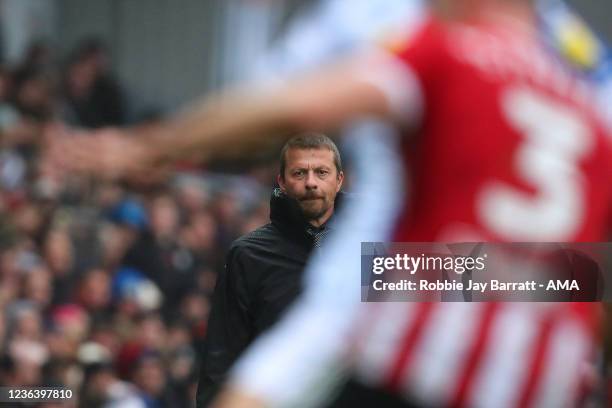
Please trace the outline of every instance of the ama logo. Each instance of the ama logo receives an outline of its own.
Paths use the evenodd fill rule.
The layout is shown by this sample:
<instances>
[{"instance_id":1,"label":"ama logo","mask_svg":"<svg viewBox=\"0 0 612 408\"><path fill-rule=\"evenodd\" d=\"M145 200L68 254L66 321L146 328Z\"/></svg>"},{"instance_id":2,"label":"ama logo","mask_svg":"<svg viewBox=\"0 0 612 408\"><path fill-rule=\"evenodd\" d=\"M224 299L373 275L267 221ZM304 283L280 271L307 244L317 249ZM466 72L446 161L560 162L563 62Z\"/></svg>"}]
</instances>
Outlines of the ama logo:
<instances>
[{"instance_id":1,"label":"ama logo","mask_svg":"<svg viewBox=\"0 0 612 408\"><path fill-rule=\"evenodd\" d=\"M546 288L547 291L552 290L556 291L563 290L580 290L577 280L549 280L548 284Z\"/></svg>"}]
</instances>

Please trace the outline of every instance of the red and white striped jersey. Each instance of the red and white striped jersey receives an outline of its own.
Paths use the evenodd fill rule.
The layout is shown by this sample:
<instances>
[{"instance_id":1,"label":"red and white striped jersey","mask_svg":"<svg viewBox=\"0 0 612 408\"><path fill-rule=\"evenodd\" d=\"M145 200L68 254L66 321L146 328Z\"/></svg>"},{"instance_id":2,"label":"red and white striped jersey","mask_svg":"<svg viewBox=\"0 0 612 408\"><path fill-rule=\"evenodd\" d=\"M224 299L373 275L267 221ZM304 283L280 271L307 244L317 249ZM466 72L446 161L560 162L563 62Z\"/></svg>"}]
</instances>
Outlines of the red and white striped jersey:
<instances>
[{"instance_id":1,"label":"red and white striped jersey","mask_svg":"<svg viewBox=\"0 0 612 408\"><path fill-rule=\"evenodd\" d=\"M368 329L359 334L360 344L355 355L358 377L368 385L385 389L427 406L450 407L553 407L576 406L583 393L588 370L593 356L593 334L564 307L555 304L503 303L382 303L369 308Z\"/></svg>"},{"instance_id":2,"label":"red and white striped jersey","mask_svg":"<svg viewBox=\"0 0 612 408\"><path fill-rule=\"evenodd\" d=\"M394 99L413 102L417 97L422 108L419 132L404 137L402 154L412 194L398 221L392 241L401 242L538 242L586 242L603 240L612 194L612 149L591 105L593 98L590 88L545 50L528 28L515 21L453 23L430 20L398 55L409 75L419 84L410 97ZM356 354L358 372L367 383L394 391L428 406L509 407L551 407L572 406L579 396L586 366L593 353L598 308L591 304L451 303L430 303L412 304L387 303L372 306Z\"/></svg>"}]
</instances>

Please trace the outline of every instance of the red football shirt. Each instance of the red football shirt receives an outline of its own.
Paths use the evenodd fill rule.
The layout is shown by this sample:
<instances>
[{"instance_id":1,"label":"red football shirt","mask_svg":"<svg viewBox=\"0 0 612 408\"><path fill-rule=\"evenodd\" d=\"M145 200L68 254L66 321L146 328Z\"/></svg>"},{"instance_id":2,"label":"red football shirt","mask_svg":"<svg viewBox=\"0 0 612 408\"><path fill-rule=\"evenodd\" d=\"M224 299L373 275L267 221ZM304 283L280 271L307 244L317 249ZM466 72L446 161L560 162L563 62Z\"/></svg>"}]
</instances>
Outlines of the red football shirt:
<instances>
[{"instance_id":1,"label":"red football shirt","mask_svg":"<svg viewBox=\"0 0 612 408\"><path fill-rule=\"evenodd\" d=\"M398 225L394 241L470 241L546 242L599 241L603 240L611 198L611 147L591 107L593 98L589 87L546 50L536 37L514 22L461 24L429 21L399 56L420 83L423 110L419 133L404 139L403 154L412 181L410 201Z\"/></svg>"},{"instance_id":2,"label":"red football shirt","mask_svg":"<svg viewBox=\"0 0 612 408\"><path fill-rule=\"evenodd\" d=\"M429 20L398 56L410 78L410 92L417 95L422 107L418 129L403 138L402 154L410 182L409 199L397 224L394 242L411 241L583 242L603 240L611 201L612 151L607 137L594 112L590 87L568 69L538 41L537 34L515 21L456 23ZM406 395L411 399L436 406L510 407L571 405L579 394L583 373L594 346L591 322L597 311L588 304L479 303L465 304L433 303L409 304L385 303L373 311L357 365L366 381ZM397 102L416 98L397 98L397 90L390 89Z\"/></svg>"}]
</instances>

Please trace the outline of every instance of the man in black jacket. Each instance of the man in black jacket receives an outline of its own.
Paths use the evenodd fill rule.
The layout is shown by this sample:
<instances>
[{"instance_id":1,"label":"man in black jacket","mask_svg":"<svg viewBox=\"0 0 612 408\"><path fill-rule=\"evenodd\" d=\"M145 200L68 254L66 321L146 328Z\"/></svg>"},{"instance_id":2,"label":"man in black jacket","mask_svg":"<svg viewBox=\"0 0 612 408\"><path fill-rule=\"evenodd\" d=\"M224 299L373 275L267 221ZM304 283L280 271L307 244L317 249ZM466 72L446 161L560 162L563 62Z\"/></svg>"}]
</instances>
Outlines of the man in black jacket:
<instances>
[{"instance_id":1,"label":"man in black jacket","mask_svg":"<svg viewBox=\"0 0 612 408\"><path fill-rule=\"evenodd\" d=\"M279 319L282 313L301 291L302 273L312 248L318 246L328 231L336 200L344 178L339 152L334 143L326 136L314 133L307 133L295 137L286 143L281 152L280 169L277 180L280 187L273 191L270 204L270 223L236 240L228 252L225 270L219 276L215 290L203 356L197 399L197 407L205 407L211 402L232 364L255 338Z\"/></svg>"}]
</instances>

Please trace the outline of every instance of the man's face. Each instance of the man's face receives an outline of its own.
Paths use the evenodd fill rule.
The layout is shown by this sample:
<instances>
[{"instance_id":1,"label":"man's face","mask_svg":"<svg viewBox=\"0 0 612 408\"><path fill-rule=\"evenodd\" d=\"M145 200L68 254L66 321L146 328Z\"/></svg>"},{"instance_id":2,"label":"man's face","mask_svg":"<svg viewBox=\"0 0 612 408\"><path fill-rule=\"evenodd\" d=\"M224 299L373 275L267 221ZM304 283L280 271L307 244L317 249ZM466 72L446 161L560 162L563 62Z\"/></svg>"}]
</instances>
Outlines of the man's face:
<instances>
[{"instance_id":1,"label":"man's face","mask_svg":"<svg viewBox=\"0 0 612 408\"><path fill-rule=\"evenodd\" d=\"M307 220L315 226L319 226L327 221L333 212L335 198L342 185L343 179L343 173L338 174L334 162L333 152L326 148L306 149L293 148L286 151L286 165L284 177L278 176L278 182L281 188L288 196L297 200Z\"/></svg>"}]
</instances>

